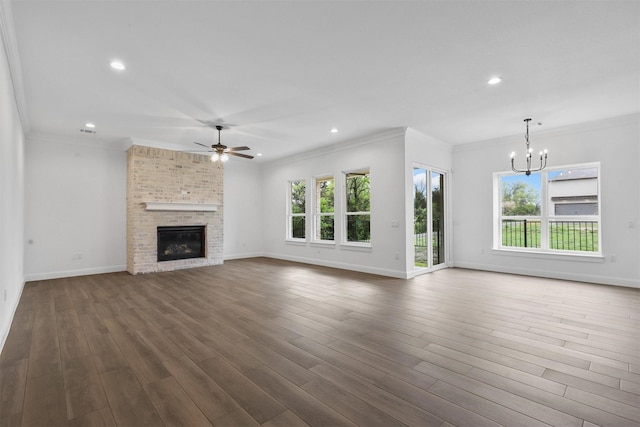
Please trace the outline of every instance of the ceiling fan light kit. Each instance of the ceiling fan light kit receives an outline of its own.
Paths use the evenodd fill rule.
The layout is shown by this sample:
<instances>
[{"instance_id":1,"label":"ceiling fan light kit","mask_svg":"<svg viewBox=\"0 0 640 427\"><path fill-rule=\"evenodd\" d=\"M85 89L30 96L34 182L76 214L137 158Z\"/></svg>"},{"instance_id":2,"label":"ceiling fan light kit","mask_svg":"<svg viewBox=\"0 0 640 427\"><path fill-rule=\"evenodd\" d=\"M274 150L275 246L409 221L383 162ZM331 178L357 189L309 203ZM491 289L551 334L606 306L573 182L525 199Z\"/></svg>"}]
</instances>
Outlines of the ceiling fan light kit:
<instances>
[{"instance_id":1,"label":"ceiling fan light kit","mask_svg":"<svg viewBox=\"0 0 640 427\"><path fill-rule=\"evenodd\" d=\"M193 143L209 149L208 152L212 152L211 157L211 162L219 162L223 163L228 161L230 155L249 159L253 159L254 157L250 155L237 152L240 151L250 150L250 148L245 146L235 147L228 147L225 145L221 144L221 140L220 133L223 128L224 127L220 125L215 125L218 132L218 143L213 145L209 146L196 142Z\"/></svg>"}]
</instances>

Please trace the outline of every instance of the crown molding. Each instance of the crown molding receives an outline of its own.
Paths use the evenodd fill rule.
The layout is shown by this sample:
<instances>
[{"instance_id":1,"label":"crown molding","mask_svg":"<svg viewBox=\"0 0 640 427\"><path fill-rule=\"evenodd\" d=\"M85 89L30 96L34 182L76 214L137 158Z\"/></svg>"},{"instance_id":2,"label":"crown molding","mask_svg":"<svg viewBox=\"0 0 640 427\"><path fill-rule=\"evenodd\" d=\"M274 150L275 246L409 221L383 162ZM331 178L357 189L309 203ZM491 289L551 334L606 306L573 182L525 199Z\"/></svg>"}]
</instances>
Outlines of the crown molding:
<instances>
[{"instance_id":1,"label":"crown molding","mask_svg":"<svg viewBox=\"0 0 640 427\"><path fill-rule=\"evenodd\" d=\"M267 168L289 163L321 156L326 154L339 152L357 147L376 143L398 137L404 137L408 127L399 127L390 129L370 135L335 143L324 147L313 149L307 151L264 163L263 166Z\"/></svg>"},{"instance_id":2,"label":"crown molding","mask_svg":"<svg viewBox=\"0 0 640 427\"><path fill-rule=\"evenodd\" d=\"M532 134L534 138L547 138L582 132L592 132L598 130L621 126L632 125L638 126L640 122L640 113L631 113L629 114L621 115L602 119L556 127L542 130L537 130ZM514 142L523 140L521 134L510 135L467 143L454 145L453 150L454 153L459 152L480 151L492 147L504 147Z\"/></svg>"},{"instance_id":3,"label":"crown molding","mask_svg":"<svg viewBox=\"0 0 640 427\"><path fill-rule=\"evenodd\" d=\"M56 144L78 145L90 148L107 149L122 151L126 151L131 144L129 142L131 138L117 139L119 140L101 138L94 135L89 136L85 135L73 136L69 135L36 133L33 132L26 135L26 139L27 143Z\"/></svg>"},{"instance_id":4,"label":"crown molding","mask_svg":"<svg viewBox=\"0 0 640 427\"><path fill-rule=\"evenodd\" d=\"M0 0L0 33L9 70L9 76L11 80L13 88L13 93L19 117L24 134L28 133L30 127L28 119L24 86L22 76L21 65L14 28L13 15L11 7L11 2L8 0Z\"/></svg>"}]
</instances>

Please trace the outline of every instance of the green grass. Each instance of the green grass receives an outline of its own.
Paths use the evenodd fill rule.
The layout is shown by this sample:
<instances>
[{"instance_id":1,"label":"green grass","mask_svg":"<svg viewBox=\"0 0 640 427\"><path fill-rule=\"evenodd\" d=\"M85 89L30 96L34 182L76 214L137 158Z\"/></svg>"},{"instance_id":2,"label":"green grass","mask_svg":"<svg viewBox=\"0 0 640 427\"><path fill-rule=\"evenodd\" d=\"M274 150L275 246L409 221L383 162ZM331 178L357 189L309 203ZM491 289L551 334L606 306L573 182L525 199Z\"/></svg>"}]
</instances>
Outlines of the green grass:
<instances>
[{"instance_id":1,"label":"green grass","mask_svg":"<svg viewBox=\"0 0 640 427\"><path fill-rule=\"evenodd\" d=\"M585 222L563 224L555 223L550 227L549 238L549 245L551 250L564 250L575 251L596 252L599 250L597 225ZM523 224L520 223L508 226L503 225L502 236L502 245L506 247L524 247L524 229ZM540 247L540 234L539 223L533 222L534 226L530 223L527 227L527 247Z\"/></svg>"}]
</instances>

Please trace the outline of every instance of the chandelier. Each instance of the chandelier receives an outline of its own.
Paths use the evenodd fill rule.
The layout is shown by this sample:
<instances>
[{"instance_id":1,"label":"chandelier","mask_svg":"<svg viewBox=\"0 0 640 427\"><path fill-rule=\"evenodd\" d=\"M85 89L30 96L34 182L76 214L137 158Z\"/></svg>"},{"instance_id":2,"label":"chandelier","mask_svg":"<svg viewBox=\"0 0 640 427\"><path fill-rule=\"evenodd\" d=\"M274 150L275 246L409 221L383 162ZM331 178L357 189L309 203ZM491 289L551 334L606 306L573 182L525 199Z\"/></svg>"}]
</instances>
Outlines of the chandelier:
<instances>
[{"instance_id":1,"label":"chandelier","mask_svg":"<svg viewBox=\"0 0 640 427\"><path fill-rule=\"evenodd\" d=\"M545 149L539 152L540 160L540 167L532 169L531 167L532 159L532 154L533 150L530 146L529 135L529 123L532 119L530 118L524 119L526 126L526 132L525 136L526 146L526 169L517 169L514 164L515 160L515 152L511 152L511 167L513 172L520 173L524 173L528 176L533 172L541 171L546 167L547 159L547 150Z\"/></svg>"}]
</instances>

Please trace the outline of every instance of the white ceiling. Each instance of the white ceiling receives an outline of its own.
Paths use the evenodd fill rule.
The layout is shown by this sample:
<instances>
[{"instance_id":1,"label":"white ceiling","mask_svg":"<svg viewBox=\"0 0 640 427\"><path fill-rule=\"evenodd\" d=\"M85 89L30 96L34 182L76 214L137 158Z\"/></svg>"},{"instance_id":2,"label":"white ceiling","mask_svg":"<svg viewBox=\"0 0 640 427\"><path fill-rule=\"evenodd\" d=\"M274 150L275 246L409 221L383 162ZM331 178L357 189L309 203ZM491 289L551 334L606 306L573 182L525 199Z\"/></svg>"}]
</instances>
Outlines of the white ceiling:
<instances>
[{"instance_id":1,"label":"white ceiling","mask_svg":"<svg viewBox=\"0 0 640 427\"><path fill-rule=\"evenodd\" d=\"M249 145L264 161L396 127L408 126L454 145L525 132L522 120L530 116L547 129L640 111L640 1L286 1L54 1L15 0L11 2L30 132L117 141L130 137L169 143L190 151L194 141L211 144L217 136L202 123L225 124L221 141L228 146ZM128 66L124 72L113 71L108 64L116 57ZM95 122L97 135L79 133L85 122ZM505 79L499 85L489 86L486 81L497 74ZM328 132L333 126L340 130L336 135Z\"/></svg>"}]
</instances>

